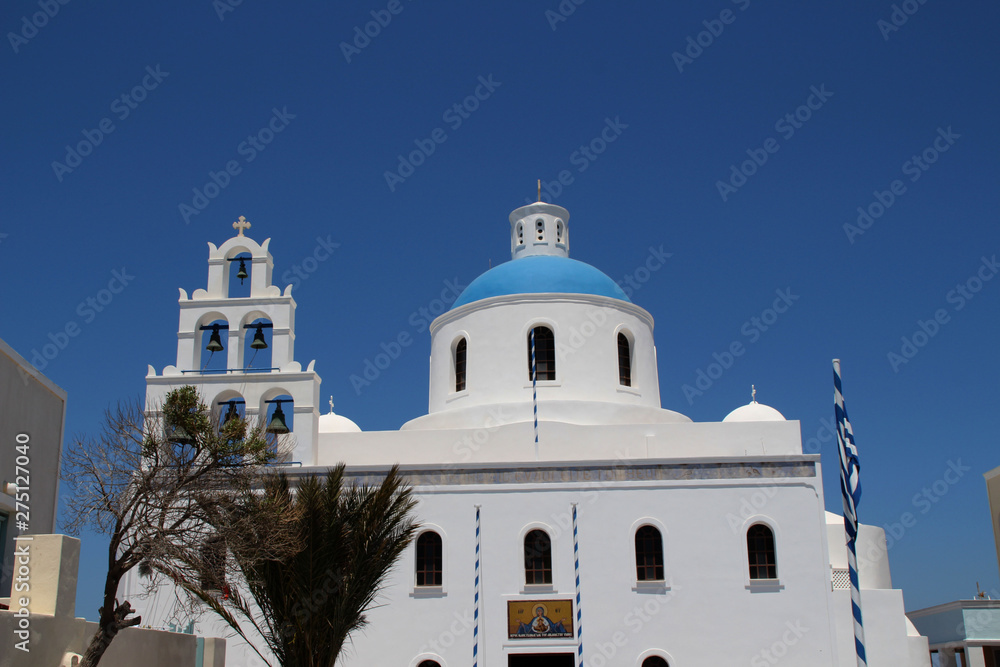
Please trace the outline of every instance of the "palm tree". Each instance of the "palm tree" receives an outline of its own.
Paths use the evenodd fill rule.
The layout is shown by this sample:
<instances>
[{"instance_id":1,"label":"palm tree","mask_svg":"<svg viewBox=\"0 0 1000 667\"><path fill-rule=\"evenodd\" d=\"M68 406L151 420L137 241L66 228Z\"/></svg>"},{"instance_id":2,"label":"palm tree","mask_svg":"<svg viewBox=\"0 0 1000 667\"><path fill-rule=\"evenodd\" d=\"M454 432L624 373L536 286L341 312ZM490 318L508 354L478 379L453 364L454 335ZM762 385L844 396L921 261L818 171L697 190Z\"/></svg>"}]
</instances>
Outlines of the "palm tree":
<instances>
[{"instance_id":1,"label":"palm tree","mask_svg":"<svg viewBox=\"0 0 1000 667\"><path fill-rule=\"evenodd\" d=\"M357 485L345 480L343 463L330 471L325 480L306 476L293 491L284 472L267 476L261 491L244 493L238 502L217 516L216 527L232 558L228 559L239 583L230 586L218 580L218 557L206 559L199 582L181 579L179 583L214 610L268 662L267 656L246 633L249 625L282 667L333 667L349 635L367 624L366 611L371 608L381 588L386 574L410 542L417 527L410 515L416 502L395 465L378 486Z\"/></svg>"}]
</instances>

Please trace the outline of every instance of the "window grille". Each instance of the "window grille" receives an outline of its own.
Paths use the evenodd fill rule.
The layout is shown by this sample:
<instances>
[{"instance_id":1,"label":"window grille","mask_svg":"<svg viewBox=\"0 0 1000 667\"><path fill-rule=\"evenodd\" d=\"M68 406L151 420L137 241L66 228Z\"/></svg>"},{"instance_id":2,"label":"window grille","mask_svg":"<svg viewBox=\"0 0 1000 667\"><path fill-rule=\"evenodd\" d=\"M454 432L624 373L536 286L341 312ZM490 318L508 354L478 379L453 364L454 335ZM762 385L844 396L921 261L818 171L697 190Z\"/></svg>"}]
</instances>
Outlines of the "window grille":
<instances>
[{"instance_id":1,"label":"window grille","mask_svg":"<svg viewBox=\"0 0 1000 667\"><path fill-rule=\"evenodd\" d=\"M849 570L846 568L832 568L832 588L835 590L845 590L850 588L850 581Z\"/></svg>"},{"instance_id":2,"label":"window grille","mask_svg":"<svg viewBox=\"0 0 1000 667\"><path fill-rule=\"evenodd\" d=\"M465 390L466 386L467 341L463 337L458 343L455 350L455 357L454 361L455 367L455 391L458 392Z\"/></svg>"},{"instance_id":3,"label":"window grille","mask_svg":"<svg viewBox=\"0 0 1000 667\"><path fill-rule=\"evenodd\" d=\"M631 373L631 354L630 343L627 337L623 333L619 333L617 337L618 349L619 377L620 385L630 387L632 382Z\"/></svg>"},{"instance_id":4,"label":"window grille","mask_svg":"<svg viewBox=\"0 0 1000 667\"><path fill-rule=\"evenodd\" d=\"M543 530L532 530L525 536L524 543L525 580L527 585L538 584L552 584L551 547L550 537Z\"/></svg>"},{"instance_id":5,"label":"window grille","mask_svg":"<svg viewBox=\"0 0 1000 667\"><path fill-rule=\"evenodd\" d=\"M547 327L539 326L534 328L535 363L536 369L536 379L539 381L556 379L556 361L554 339L553 332ZM531 381L532 366L531 351L531 336L529 331L528 342L528 380Z\"/></svg>"},{"instance_id":6,"label":"window grille","mask_svg":"<svg viewBox=\"0 0 1000 667\"><path fill-rule=\"evenodd\" d=\"M421 534L418 539L416 547L416 586L441 586L443 578L443 564L442 541L437 532L429 531Z\"/></svg>"},{"instance_id":7,"label":"window grille","mask_svg":"<svg viewBox=\"0 0 1000 667\"><path fill-rule=\"evenodd\" d=\"M635 536L635 548L637 581L664 581L664 561L661 534L655 527L647 525L637 529Z\"/></svg>"},{"instance_id":8,"label":"window grille","mask_svg":"<svg viewBox=\"0 0 1000 667\"><path fill-rule=\"evenodd\" d=\"M777 579L774 539L771 529L762 524L756 524L747 531L747 541L750 579Z\"/></svg>"}]
</instances>

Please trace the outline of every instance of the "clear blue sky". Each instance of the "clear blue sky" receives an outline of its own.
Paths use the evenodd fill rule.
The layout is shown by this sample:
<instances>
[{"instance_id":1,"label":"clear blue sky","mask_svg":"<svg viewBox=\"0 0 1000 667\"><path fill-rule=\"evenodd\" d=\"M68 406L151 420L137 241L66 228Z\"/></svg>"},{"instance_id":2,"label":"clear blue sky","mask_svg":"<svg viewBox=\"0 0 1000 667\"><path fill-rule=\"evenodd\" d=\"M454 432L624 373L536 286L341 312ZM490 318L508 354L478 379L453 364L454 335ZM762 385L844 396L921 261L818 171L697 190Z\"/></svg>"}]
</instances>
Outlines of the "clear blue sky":
<instances>
[{"instance_id":1,"label":"clear blue sky","mask_svg":"<svg viewBox=\"0 0 1000 667\"><path fill-rule=\"evenodd\" d=\"M237 215L248 216L256 239L271 238L278 284L324 240L340 247L296 286L298 360L316 359L324 395L366 430L393 429L426 411L429 338L419 315L452 282L464 283L509 257L508 212L535 196L535 179L569 183L543 197L571 210L572 255L618 279L643 279L632 298L655 316L662 403L699 421L719 420L758 389L758 399L800 422L807 443L833 415L830 359L842 358L846 398L862 457L862 521L881 525L915 517L890 550L894 580L912 609L1000 588L983 473L1000 464L996 430L1000 285L992 259L1000 255L997 121L1000 7L985 1L902 3L893 25L893 3L768 3L752 0L676 3L561 2L557 2L451 3L412 2L274 3L52 3L48 19L37 1L15 0L0 8L4 124L0 187L0 271L7 286L0 335L29 360L69 324L76 334L42 370L69 393L67 435L95 430L106 404L143 393L147 363L160 370L175 361L178 286L190 291L205 285L207 241L224 242ZM92 536L85 541L78 612L95 619L106 553ZM371 386L355 392L349 378L403 331L416 339ZM827 508L840 512L836 449L830 440L821 445ZM115 270L129 275L126 288L96 310L86 300L102 298ZM203 202L194 195L232 160L233 174ZM738 341L745 351L725 370L709 365ZM651 275L637 270L659 248L673 256ZM434 144L411 174L397 157ZM776 290L790 291L791 308L772 319ZM700 396L692 394L700 370L717 376ZM860 206L874 215L856 229Z\"/></svg>"}]
</instances>

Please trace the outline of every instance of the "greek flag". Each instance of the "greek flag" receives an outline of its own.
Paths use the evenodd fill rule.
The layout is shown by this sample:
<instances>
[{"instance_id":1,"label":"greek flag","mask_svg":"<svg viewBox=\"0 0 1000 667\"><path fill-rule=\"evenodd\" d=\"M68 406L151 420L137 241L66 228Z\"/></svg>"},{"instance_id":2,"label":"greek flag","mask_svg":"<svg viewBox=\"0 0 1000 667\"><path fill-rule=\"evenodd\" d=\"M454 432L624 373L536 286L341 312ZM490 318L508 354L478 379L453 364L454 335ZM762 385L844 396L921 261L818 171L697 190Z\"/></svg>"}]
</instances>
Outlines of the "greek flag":
<instances>
[{"instance_id":1,"label":"greek flag","mask_svg":"<svg viewBox=\"0 0 1000 667\"><path fill-rule=\"evenodd\" d=\"M843 512L848 551L848 559L857 661L858 667L866 667L866 661L863 626L856 554L856 541L858 530L858 521L857 508L861 495L861 489L859 477L860 466L857 448L854 440L853 431L848 418L843 397L839 359L833 359L835 391L835 419L837 424L839 457L841 474L841 486L843 498Z\"/></svg>"}]
</instances>

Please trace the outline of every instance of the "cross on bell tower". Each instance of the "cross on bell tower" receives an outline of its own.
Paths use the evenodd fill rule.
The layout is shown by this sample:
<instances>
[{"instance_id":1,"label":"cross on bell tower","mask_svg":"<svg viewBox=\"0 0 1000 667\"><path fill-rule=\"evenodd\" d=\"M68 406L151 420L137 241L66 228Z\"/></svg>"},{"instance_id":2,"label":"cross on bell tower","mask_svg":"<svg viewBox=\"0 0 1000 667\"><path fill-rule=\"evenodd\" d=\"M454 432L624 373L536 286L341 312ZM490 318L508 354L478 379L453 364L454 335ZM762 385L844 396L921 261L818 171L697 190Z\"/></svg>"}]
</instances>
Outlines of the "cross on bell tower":
<instances>
[{"instance_id":1,"label":"cross on bell tower","mask_svg":"<svg viewBox=\"0 0 1000 667\"><path fill-rule=\"evenodd\" d=\"M238 236L243 238L244 234L244 230L249 229L252 225L245 217L241 215L238 219L238 221L232 223L233 228L238 230Z\"/></svg>"}]
</instances>

